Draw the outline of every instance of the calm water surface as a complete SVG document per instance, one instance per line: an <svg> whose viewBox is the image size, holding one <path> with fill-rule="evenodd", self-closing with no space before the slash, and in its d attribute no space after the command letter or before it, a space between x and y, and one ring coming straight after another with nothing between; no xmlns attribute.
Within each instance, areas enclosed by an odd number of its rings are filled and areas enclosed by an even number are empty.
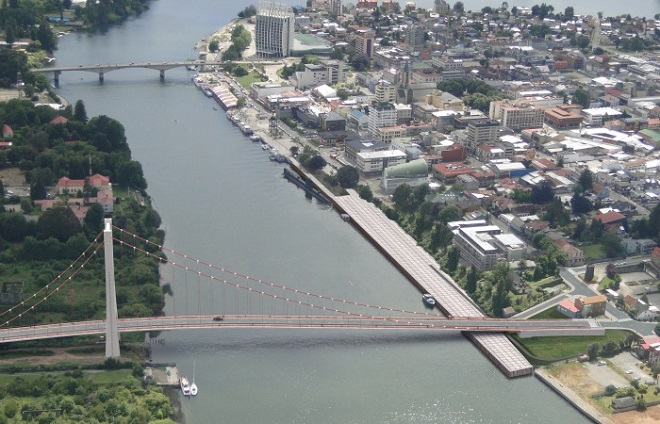
<svg viewBox="0 0 660 424"><path fill-rule="evenodd" d="M164 222L167 247L244 274L319 293L368 303L423 310L419 293L368 243L332 211L305 199L301 192L281 179L282 167L268 161L265 152L242 136L200 91L192 85L187 70L170 70L162 83L156 71L134 70L107 73L105 83L100 86L94 73L63 73L59 93L72 101L84 99L89 116L103 114L119 119L125 126L134 157L142 163L149 186L149 192ZM534 378L508 380L461 335L400 332L289 330L177 331L163 334L166 343L153 346L156 362L173 361L189 375L196 361L196 380L201 394L182 403L188 424L227 423L498 423L587 422L584 418ZM56 64L66 65L180 60L193 57L192 45L235 15L242 6L228 1L201 0L193 3L173 0L159 0L141 17L101 35L72 34L61 39ZM173 272L164 277L175 287L175 298L168 301L167 313L186 313L197 309L194 279ZM201 295L200 311L211 307L207 293Z"/></svg>

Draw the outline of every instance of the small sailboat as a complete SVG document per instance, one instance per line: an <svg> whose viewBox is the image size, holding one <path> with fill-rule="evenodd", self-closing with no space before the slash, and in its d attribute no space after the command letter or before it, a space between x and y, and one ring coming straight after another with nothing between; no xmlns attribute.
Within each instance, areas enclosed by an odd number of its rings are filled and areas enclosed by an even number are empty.
<svg viewBox="0 0 660 424"><path fill-rule="evenodd" d="M190 386L190 395L195 396L197 395L198 391L198 389L195 383L195 373L196 363L194 362L193 376L191 385Z"/></svg>

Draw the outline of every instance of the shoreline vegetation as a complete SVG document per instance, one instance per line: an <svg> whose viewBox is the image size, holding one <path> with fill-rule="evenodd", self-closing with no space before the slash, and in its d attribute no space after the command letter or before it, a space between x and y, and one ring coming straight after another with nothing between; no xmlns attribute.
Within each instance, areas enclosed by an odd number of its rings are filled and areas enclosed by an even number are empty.
<svg viewBox="0 0 660 424"><path fill-rule="evenodd" d="M58 191L54 184L63 176L86 181L90 168L95 174L110 177L113 224L161 246L165 236L158 213L152 208L140 162L133 160L121 123L106 116L87 118L84 105L81 100L59 112L48 106L35 106L30 100L14 99L0 105L0 122L13 128L12 150L0 152L0 191L12 194L3 197L0 206L0 286L19 284L23 293L32 293L60 279L68 278L69 266L100 234L106 213L100 203L95 203L101 189L87 183L72 192ZM103 344L95 337L0 344L0 422L12 423L29 415L39 415L38 422L50 422L65 414L68 419L59 422L103 422L114 416L126 416L137 422L171 423L173 410L161 387L143 385L144 364L149 352L144 333L122 334L122 360L104 358ZM102 254L93 253L86 265L60 291L49 296L45 307L23 315L23 309L9 311L10 305L0 305L3 323L22 326L55 322L104 318L104 278ZM169 285L160 286L159 260L137 254L133 250L115 247L115 257L119 315L126 317L151 316L160 314ZM132 238L125 241L163 258L163 253L153 246ZM77 209L83 207L87 210L81 222L74 214L72 205ZM105 377L96 376L108 370L125 370ZM24 299L26 311L31 309L33 298ZM47 378L32 380L33 373L47 374ZM125 238L119 231L114 237ZM4 181L11 174L11 181Z"/></svg>

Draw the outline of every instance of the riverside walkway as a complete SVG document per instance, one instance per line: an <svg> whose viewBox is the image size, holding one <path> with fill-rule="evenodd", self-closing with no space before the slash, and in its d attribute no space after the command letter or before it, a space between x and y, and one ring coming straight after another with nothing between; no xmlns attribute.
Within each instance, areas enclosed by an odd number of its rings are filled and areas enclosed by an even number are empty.
<svg viewBox="0 0 660 424"><path fill-rule="evenodd" d="M417 245L416 241L374 205L361 199L355 190L348 190L350 195L332 198L336 205L342 212L349 215L354 225L367 237L420 289L433 295L440 309L450 317L467 317L484 318L485 316L468 296L448 275L441 271L433 257ZM533 374L533 367L503 334L487 333L468 333L467 337L510 378Z"/></svg>

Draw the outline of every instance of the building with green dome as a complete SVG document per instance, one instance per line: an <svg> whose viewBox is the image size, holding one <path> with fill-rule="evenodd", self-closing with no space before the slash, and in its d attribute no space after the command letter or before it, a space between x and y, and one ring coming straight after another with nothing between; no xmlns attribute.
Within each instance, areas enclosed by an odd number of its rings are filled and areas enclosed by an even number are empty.
<svg viewBox="0 0 660 424"><path fill-rule="evenodd" d="M389 194L393 193L397 187L403 184L407 184L412 187L427 183L429 173L427 161L421 158L406 163L384 168L380 186L384 193Z"/></svg>

